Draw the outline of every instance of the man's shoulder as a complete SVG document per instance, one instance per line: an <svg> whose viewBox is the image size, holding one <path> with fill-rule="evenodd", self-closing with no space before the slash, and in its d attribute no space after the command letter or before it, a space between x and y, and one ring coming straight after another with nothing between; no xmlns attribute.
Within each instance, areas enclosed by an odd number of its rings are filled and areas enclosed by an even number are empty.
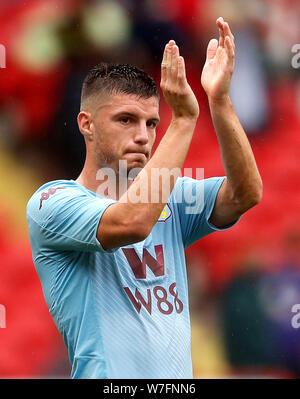
<svg viewBox="0 0 300 399"><path fill-rule="evenodd" d="M66 188L79 188L80 186L78 183L72 180L67 180L61 179L59 180L55 180L45 183L36 189L36 191L35 191L30 199L35 195L42 192L53 191L54 189L58 189L59 187Z"/></svg>
<svg viewBox="0 0 300 399"><path fill-rule="evenodd" d="M48 182L40 186L32 195L29 200L27 204L26 210L27 216L35 214L37 210L40 211L45 208L45 204L51 203L52 205L63 199L67 197L71 197L78 196L78 194L82 194L89 195L89 191L76 182L72 180L63 180L61 179Z"/></svg>
<svg viewBox="0 0 300 399"><path fill-rule="evenodd" d="M56 191L64 189L64 193L67 195L72 193L77 192L83 193L89 195L96 196L96 194L92 192L80 184L73 180L66 180L60 179L62 180L55 180L45 183L38 188L36 190L32 195L29 200L28 202L30 202L35 196L39 196L42 194L50 194L50 195L56 192Z"/></svg>

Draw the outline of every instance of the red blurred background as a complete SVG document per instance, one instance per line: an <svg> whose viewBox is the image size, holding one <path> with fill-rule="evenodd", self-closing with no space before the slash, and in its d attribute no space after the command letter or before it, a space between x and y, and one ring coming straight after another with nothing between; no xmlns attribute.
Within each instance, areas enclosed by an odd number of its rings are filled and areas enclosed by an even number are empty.
<svg viewBox="0 0 300 399"><path fill-rule="evenodd" d="M192 322L192 347L195 378L244 376L300 377L300 333L291 324L293 304L300 303L300 166L300 58L292 52L293 45L300 42L300 3L296 0L184 0L160 0L94 0L45 0L7 1L0 4L0 43L6 50L5 68L0 69L0 268L0 304L5 306L6 318L0 329L0 378L68 378L70 369L66 350L44 302L41 286L32 261L25 214L26 203L37 188L48 180L77 178L83 165L85 154L84 143L76 124L82 81L88 69L102 60L134 64L150 73L160 83L160 63L164 44L174 38L186 60L188 79L199 101L202 112L184 167L204 168L205 177L224 175L217 139L212 126L206 97L199 83L208 40L219 35L214 21L220 16L229 21L236 40L236 65L231 94L233 103L251 143L264 184L264 193L262 203L245 214L237 225L228 231L211 234L187 250ZM158 130L158 142L167 128L170 118L170 110L162 99L160 112L162 121Z"/></svg>

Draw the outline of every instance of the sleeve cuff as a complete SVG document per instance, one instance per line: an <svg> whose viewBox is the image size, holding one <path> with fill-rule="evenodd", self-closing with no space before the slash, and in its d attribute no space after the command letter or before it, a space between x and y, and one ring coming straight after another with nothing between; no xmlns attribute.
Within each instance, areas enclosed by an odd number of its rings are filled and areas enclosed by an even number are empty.
<svg viewBox="0 0 300 399"><path fill-rule="evenodd" d="M236 225L239 221L241 219L242 215L235 221L232 223L228 225L222 227L218 227L211 223L209 220L213 211L217 197L219 190L224 181L226 177L225 176L221 178L217 181L217 182L214 189L216 190L215 196L213 202L212 202L208 213L207 214L206 218L207 224L212 231L225 231L231 228Z"/></svg>
<svg viewBox="0 0 300 399"><path fill-rule="evenodd" d="M115 201L111 201L113 202L110 202L105 206L103 211L101 212L99 216L99 220L96 226L95 237L96 246L98 247L99 251L99 252L106 253L112 253L116 252L119 248L114 248L105 250L100 242L97 237L97 233L99 225L101 221L101 219L104 213L109 206L115 203Z"/></svg>
<svg viewBox="0 0 300 399"><path fill-rule="evenodd" d="M229 229L237 224L240 220L242 216L242 214L236 221L230 224L223 227L218 227L214 225L210 222L209 221L208 219L207 222L207 223L210 228L215 231L224 231Z"/></svg>

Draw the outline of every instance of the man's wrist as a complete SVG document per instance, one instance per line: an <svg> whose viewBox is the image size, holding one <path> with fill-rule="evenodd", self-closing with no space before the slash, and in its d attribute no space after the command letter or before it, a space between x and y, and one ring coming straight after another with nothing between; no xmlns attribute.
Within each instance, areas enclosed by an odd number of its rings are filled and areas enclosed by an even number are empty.
<svg viewBox="0 0 300 399"><path fill-rule="evenodd" d="M217 107L232 106L232 103L229 94L226 94L226 95L219 97L212 97L208 96L208 100L210 108L211 107Z"/></svg>
<svg viewBox="0 0 300 399"><path fill-rule="evenodd" d="M199 117L192 116L194 117L181 116L177 116L173 114L172 116L172 120L171 121L170 126L178 127L195 128L198 118Z"/></svg>

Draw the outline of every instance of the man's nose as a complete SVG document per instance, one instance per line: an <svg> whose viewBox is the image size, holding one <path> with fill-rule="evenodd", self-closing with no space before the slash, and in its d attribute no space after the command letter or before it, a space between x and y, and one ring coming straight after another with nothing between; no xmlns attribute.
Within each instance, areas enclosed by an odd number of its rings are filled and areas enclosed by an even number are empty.
<svg viewBox="0 0 300 399"><path fill-rule="evenodd" d="M144 145L148 143L149 139L148 129L147 128L146 123L140 123L137 128L136 133L135 131L134 141L139 144Z"/></svg>

